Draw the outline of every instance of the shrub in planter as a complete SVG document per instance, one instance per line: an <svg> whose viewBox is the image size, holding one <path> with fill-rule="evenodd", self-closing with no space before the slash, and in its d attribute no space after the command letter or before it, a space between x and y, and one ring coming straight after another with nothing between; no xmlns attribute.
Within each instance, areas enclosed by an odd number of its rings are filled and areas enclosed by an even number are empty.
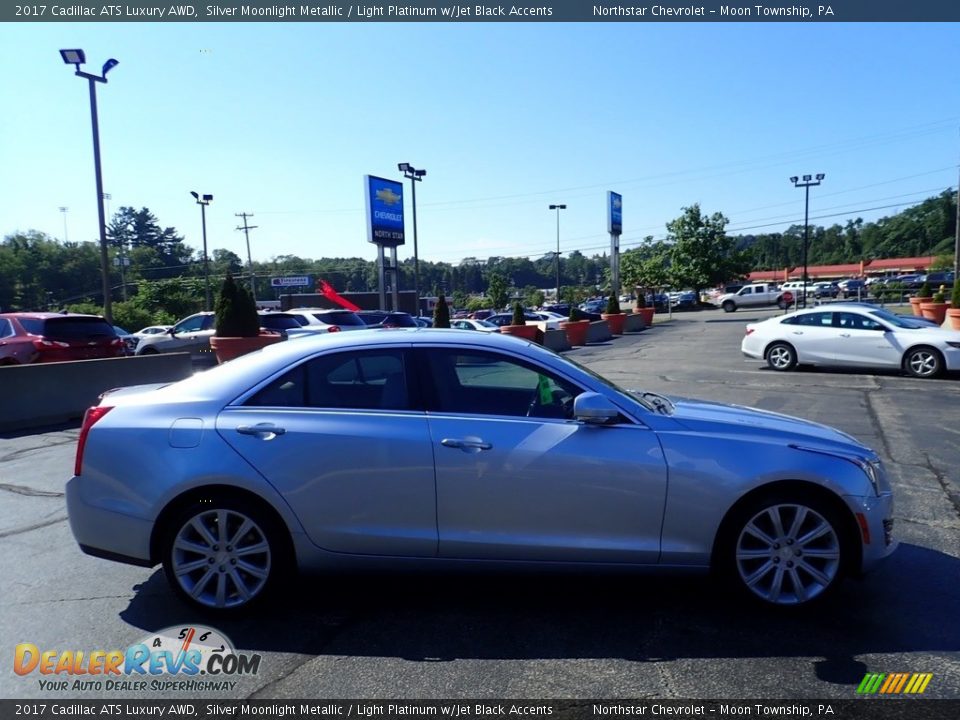
<svg viewBox="0 0 960 720"><path fill-rule="evenodd" d="M533 325L526 325L524 309L519 301L514 304L512 320L510 325L502 326L500 332L529 340L535 340L538 328Z"/></svg>
<svg viewBox="0 0 960 720"><path fill-rule="evenodd" d="M446 302L444 294L440 294L434 310L433 323L433 328L450 328L450 321L449 308Z"/></svg>
<svg viewBox="0 0 960 720"><path fill-rule="evenodd" d="M910 302L913 313L916 316L922 317L921 303L929 301L931 294L931 289L929 284L925 282L913 297L910 298Z"/></svg>
<svg viewBox="0 0 960 720"><path fill-rule="evenodd" d="M215 336L209 340L220 364L283 339L279 334L269 333L261 334L259 316L252 295L243 287L237 285L229 273L225 279L215 306Z"/></svg>
<svg viewBox="0 0 960 720"><path fill-rule="evenodd" d="M931 300L930 298L924 298L920 304L920 309L923 317L933 321L940 325L945 321L948 306L945 300L945 293L941 290L936 293Z"/></svg>
<svg viewBox="0 0 960 720"><path fill-rule="evenodd" d="M956 330L960 330L960 278L955 278L954 285L951 297L951 302L946 314L949 318L952 329Z"/></svg>
<svg viewBox="0 0 960 720"><path fill-rule="evenodd" d="M573 346L582 346L586 344L587 332L591 323L583 317L583 313L575 306L571 306L571 308L568 320L560 323L560 327L566 332L569 343Z"/></svg>
<svg viewBox="0 0 960 720"><path fill-rule="evenodd" d="M624 323L626 315L621 312L618 299L615 294L611 294L608 299L606 311L601 317L608 323L611 333L615 335L622 335Z"/></svg>

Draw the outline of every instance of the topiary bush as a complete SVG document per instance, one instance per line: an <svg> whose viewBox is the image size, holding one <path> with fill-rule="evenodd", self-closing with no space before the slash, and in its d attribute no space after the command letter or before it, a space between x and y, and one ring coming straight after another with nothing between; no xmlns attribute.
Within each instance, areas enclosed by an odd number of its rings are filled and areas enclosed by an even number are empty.
<svg viewBox="0 0 960 720"><path fill-rule="evenodd" d="M260 323L255 302L246 288L237 285L231 274L227 274L216 301L215 310L216 315L215 324L217 337L254 337L260 335Z"/></svg>
<svg viewBox="0 0 960 720"><path fill-rule="evenodd" d="M445 296L441 293L438 298L435 308L434 307L433 324L433 328L450 328L450 319L449 308L446 302Z"/></svg>
<svg viewBox="0 0 960 720"><path fill-rule="evenodd" d="M960 278L955 278L951 298L951 307L954 309L960 309Z"/></svg>
<svg viewBox="0 0 960 720"><path fill-rule="evenodd" d="M646 308L646 302L645 293L641 292L637 294L636 307L639 308Z"/></svg>
<svg viewBox="0 0 960 720"><path fill-rule="evenodd" d="M518 300L514 305L511 324L517 326L526 324L524 311L523 307Z"/></svg>
<svg viewBox="0 0 960 720"><path fill-rule="evenodd" d="M941 290L933 294L933 303L945 303L946 301L945 293Z"/></svg>
<svg viewBox="0 0 960 720"><path fill-rule="evenodd" d="M931 288L928 282L924 282L921 287L917 294L917 298L930 298L932 294Z"/></svg>
<svg viewBox="0 0 960 720"><path fill-rule="evenodd" d="M621 311L618 299L615 294L611 293L608 299L606 309L606 314L612 315L621 313Z"/></svg>
<svg viewBox="0 0 960 720"><path fill-rule="evenodd" d="M583 314L580 310L576 305L572 305L570 311L568 319L569 322L577 322L583 320L584 318Z"/></svg>

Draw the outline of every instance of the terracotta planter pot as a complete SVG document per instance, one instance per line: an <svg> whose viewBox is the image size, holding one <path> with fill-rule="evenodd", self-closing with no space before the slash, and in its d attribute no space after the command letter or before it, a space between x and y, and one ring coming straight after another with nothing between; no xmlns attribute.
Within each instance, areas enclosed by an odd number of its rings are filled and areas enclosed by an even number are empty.
<svg viewBox="0 0 960 720"><path fill-rule="evenodd" d="M939 325L943 324L949 304L945 302L941 303L927 301L920 304L921 313L923 318L935 321Z"/></svg>
<svg viewBox="0 0 960 720"><path fill-rule="evenodd" d="M505 325L500 328L500 333L511 335L528 340L535 341L538 328L534 325Z"/></svg>
<svg viewBox="0 0 960 720"><path fill-rule="evenodd" d="M634 308L633 313L642 315L646 326L651 327L653 323L653 319L655 312L655 307L644 307L640 308Z"/></svg>
<svg viewBox="0 0 960 720"><path fill-rule="evenodd" d="M922 313L919 305L923 302L929 302L930 298L909 297L913 315L918 317L922 317Z"/></svg>
<svg viewBox="0 0 960 720"><path fill-rule="evenodd" d="M569 342L571 346L582 346L586 344L587 333L590 325L589 320L583 320L579 321L569 321L560 323L561 329L565 330Z"/></svg>
<svg viewBox="0 0 960 720"><path fill-rule="evenodd" d="M960 330L960 308L947 308L946 315L950 322L951 328L955 330Z"/></svg>
<svg viewBox="0 0 960 720"><path fill-rule="evenodd" d="M275 333L265 333L254 337L219 337L215 336L210 338L210 345L216 355L218 363L222 364L243 355L260 349L268 345L281 341L283 336Z"/></svg>
<svg viewBox="0 0 960 720"><path fill-rule="evenodd" d="M626 317L626 313L610 314L602 313L601 318L607 322L611 332L614 335L622 335L624 324Z"/></svg>

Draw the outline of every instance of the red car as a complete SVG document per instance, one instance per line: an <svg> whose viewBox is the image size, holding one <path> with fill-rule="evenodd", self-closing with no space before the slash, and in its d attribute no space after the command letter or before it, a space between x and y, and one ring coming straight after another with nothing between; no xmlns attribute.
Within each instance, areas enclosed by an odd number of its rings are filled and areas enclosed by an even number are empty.
<svg viewBox="0 0 960 720"><path fill-rule="evenodd" d="M124 343L117 335L112 326L102 317L90 315L41 312L0 313L0 365L23 364L38 362L54 362L119 357L125 354Z"/></svg>

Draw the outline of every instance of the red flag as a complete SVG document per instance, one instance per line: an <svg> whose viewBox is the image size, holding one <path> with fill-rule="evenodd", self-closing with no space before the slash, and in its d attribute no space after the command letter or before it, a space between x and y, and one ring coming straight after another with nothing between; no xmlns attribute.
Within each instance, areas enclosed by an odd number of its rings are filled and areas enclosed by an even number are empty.
<svg viewBox="0 0 960 720"><path fill-rule="evenodd" d="M359 311L361 308L339 295L327 281L322 279L319 281L320 285L320 291L322 295L331 301L344 308L353 311Z"/></svg>

